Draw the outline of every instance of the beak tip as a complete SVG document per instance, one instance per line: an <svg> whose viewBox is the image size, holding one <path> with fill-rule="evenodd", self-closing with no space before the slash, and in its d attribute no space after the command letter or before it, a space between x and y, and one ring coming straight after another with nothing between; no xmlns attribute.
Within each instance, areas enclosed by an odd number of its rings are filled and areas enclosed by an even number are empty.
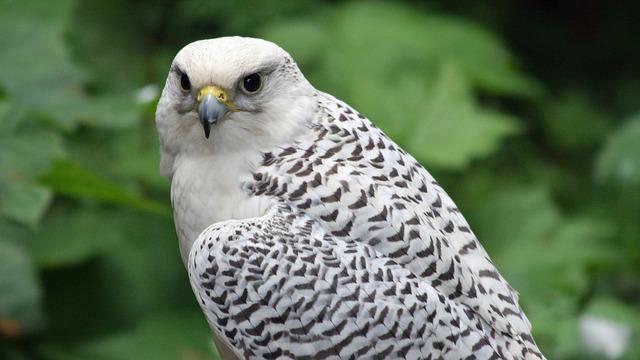
<svg viewBox="0 0 640 360"><path fill-rule="evenodd" d="M202 122L203 127L204 131L204 132L206 139L209 139L211 127L211 123L207 121L206 121Z"/></svg>

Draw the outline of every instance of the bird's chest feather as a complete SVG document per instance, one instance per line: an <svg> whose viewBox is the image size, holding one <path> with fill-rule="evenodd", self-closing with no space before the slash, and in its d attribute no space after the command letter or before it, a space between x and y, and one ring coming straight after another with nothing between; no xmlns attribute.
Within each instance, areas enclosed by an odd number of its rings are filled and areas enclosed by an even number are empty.
<svg viewBox="0 0 640 360"><path fill-rule="evenodd" d="M171 194L175 225L180 242L181 255L185 261L193 242L202 231L210 225L216 222L232 219L243 219L263 215L270 205L270 201L264 197L249 197L241 188L241 184L250 174L250 167L253 156L246 154L225 154L223 155L179 159L172 179Z"/></svg>

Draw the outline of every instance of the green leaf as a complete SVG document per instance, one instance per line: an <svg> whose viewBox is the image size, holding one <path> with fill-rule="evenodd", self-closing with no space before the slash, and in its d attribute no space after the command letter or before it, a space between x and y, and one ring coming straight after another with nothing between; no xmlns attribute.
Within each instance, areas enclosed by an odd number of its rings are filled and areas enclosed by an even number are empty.
<svg viewBox="0 0 640 360"><path fill-rule="evenodd" d="M30 232L23 241L32 259L39 267L48 268L74 265L84 261L112 247L117 247L126 237L126 229L121 215L116 211L94 208L88 207L64 208L55 208L44 220L39 228Z"/></svg>
<svg viewBox="0 0 640 360"><path fill-rule="evenodd" d="M20 119L20 116L10 115L12 108L11 103L5 100L0 100L0 134L10 133L16 126Z"/></svg>
<svg viewBox="0 0 640 360"><path fill-rule="evenodd" d="M27 225L34 226L38 223L51 202L52 194L50 190L41 186L21 181L6 181L0 183L0 215Z"/></svg>
<svg viewBox="0 0 640 360"><path fill-rule="evenodd" d="M459 169L465 167L472 159L490 154L499 147L502 139L517 132L519 127L512 117L477 104L475 91L487 91L493 94L518 97L535 95L540 92L535 83L518 71L510 54L492 34L478 25L434 14L424 14L393 4L371 3L352 3L340 7L332 13L323 13L305 22L299 19L270 26L261 32L264 37L275 41L292 53L306 75L315 86L348 102L366 115L389 135L428 165L446 169Z"/></svg>
<svg viewBox="0 0 640 360"><path fill-rule="evenodd" d="M43 215L52 198L52 194L50 190L32 182L32 178L47 171L53 159L62 156L63 152L62 141L59 135L53 132L37 130L27 132L23 131L15 133L0 134L0 215L30 226L35 226Z"/></svg>
<svg viewBox="0 0 640 360"><path fill-rule="evenodd" d="M129 92L124 92L119 94L105 94L98 96L90 101L87 115L83 122L90 126L111 129L124 129L133 127L140 121L141 105L136 102L135 95Z"/></svg>
<svg viewBox="0 0 640 360"><path fill-rule="evenodd" d="M632 328L636 332L636 336L640 336L640 315L640 311L637 307L631 306L611 297L597 297L590 303L584 313L586 314L593 315L609 319L626 325Z"/></svg>
<svg viewBox="0 0 640 360"><path fill-rule="evenodd" d="M73 45L74 59L90 72L92 84L100 91L129 91L148 82L151 75L160 84L164 84L164 78L157 77L154 68L155 62L164 57L159 54L165 49L148 43L151 28L155 28L175 34L176 30L168 26L176 21L176 10L182 8L185 4L138 3L132 7L119 2L109 1L96 1L88 2L80 1L74 12L74 21L69 24L68 37ZM171 46L171 56L164 65L162 76L166 76L170 63L178 47ZM165 13L171 12L171 21L165 21Z"/></svg>
<svg viewBox="0 0 640 360"><path fill-rule="evenodd" d="M524 309L532 325L533 336L544 355L554 354L558 358L565 358L563 359L575 358L576 352L580 355L581 347L578 330L578 320L576 312L575 298L557 295L548 301L527 301L524 305ZM527 295L522 293L521 298L527 300ZM576 357L580 359L585 357Z"/></svg>
<svg viewBox="0 0 640 360"><path fill-rule="evenodd" d="M406 134L408 150L423 163L444 168L463 168L475 157L487 156L497 150L501 143L501 139L517 132L519 128L515 119L509 116L495 111L478 109L473 102L467 85L461 75L456 68L450 65L444 65L441 69L433 85L432 96L427 96L420 111L426 120L417 123L411 134Z"/></svg>
<svg viewBox="0 0 640 360"><path fill-rule="evenodd" d="M508 251L512 248L517 251L517 246L526 243L546 242L552 230L559 225L562 217L552 200L548 189L538 186L527 187L519 185L507 184L500 182L494 182L493 187L483 194L483 198L477 198L475 207L469 209L473 215L473 224L480 239L492 256L497 251ZM502 221L506 217L510 221ZM514 261L512 265L518 265Z"/></svg>
<svg viewBox="0 0 640 360"><path fill-rule="evenodd" d="M177 239L173 222L161 217L153 216L149 214L142 214L135 216L126 216L125 222L122 228L124 235L121 246L111 248L109 252L105 253L102 263L104 273L109 275L105 280L105 284L113 293L114 297L128 318L143 316L152 312L176 306L190 308L196 306L190 287L188 278L177 245Z"/></svg>
<svg viewBox="0 0 640 360"><path fill-rule="evenodd" d="M133 330L95 341L80 346L72 350L52 344L42 347L41 352L51 359L57 360L74 359L122 360L135 359L149 359L164 360L187 359L198 360L219 359L214 350L210 333L203 316L200 312L180 312L169 315L157 316L145 321Z"/></svg>
<svg viewBox="0 0 640 360"><path fill-rule="evenodd" d="M137 194L129 192L112 183L102 179L89 171L72 163L65 161L56 161L51 171L40 178L41 182L49 187L57 193L69 196L87 199L93 199L113 204L125 205L167 217L171 216L171 211L166 205L143 197Z"/></svg>
<svg viewBox="0 0 640 360"><path fill-rule="evenodd" d="M272 25L264 31L268 39L272 39L277 42L284 41L281 45L286 47L287 50L301 67L301 71L307 75L307 69L311 71L317 66L321 66L324 60L323 53L327 48L330 43L330 38L324 27L317 23L309 21L305 19L289 20L285 22L278 22ZM291 28L295 28L296 32L291 32Z"/></svg>
<svg viewBox="0 0 640 360"><path fill-rule="evenodd" d="M85 97L82 92L81 83L83 76L73 63L63 34L68 12L71 10L70 2L46 2L42 5L10 7L10 11L0 12L0 45L3 50L0 54L0 85L11 100L32 111L50 118L59 126L66 129L72 129L78 116L85 111ZM52 14L51 18L42 14Z"/></svg>
<svg viewBox="0 0 640 360"><path fill-rule="evenodd" d="M547 189L543 187L533 187L513 186L506 188L498 181L493 190L485 194L470 211L472 226L501 273L520 294L520 302L533 324L534 335L543 350L563 357L573 353L578 345L577 319L581 299L589 294L591 283L590 270L619 261L621 254L607 243L615 235L616 227L611 219L592 215L584 215L569 217L562 215Z"/></svg>
<svg viewBox="0 0 640 360"><path fill-rule="evenodd" d="M616 131L610 135L597 159L596 169L598 177L602 180L620 185L640 186L640 140L640 114L632 118Z"/></svg>
<svg viewBox="0 0 640 360"><path fill-rule="evenodd" d="M608 116L599 109L595 107L594 102L582 93L575 91L552 98L542 105L543 113L542 118L545 129L545 133L552 144L562 149L571 150L580 150L599 143L608 131L610 120Z"/></svg>
<svg viewBox="0 0 640 360"><path fill-rule="evenodd" d="M77 258L80 262L45 269L45 283L49 323L56 324L56 332L49 332L48 339L65 342L87 341L129 328L140 321L159 312L171 312L180 309L197 309L184 266L180 258L173 223L166 218L128 209L106 209L83 207L77 210L114 217L98 224L93 237L85 238L86 242L99 242L83 246L64 238L61 246L72 246L70 253L87 248L87 253L78 252L86 261ZM77 224L71 219L67 219L69 228L90 231L91 223L100 221L91 219L84 220ZM33 255L37 255L54 244L47 239L26 238L28 247L31 251L36 244L31 241L44 241L43 247ZM60 228L65 224L64 214L57 214L58 206L51 212ZM63 229L56 227L54 236L64 236ZM52 260L76 260L64 257L61 251L56 251L61 257ZM67 213L72 209L66 206L61 209ZM102 231L109 234L96 234Z"/></svg>
<svg viewBox="0 0 640 360"><path fill-rule="evenodd" d="M427 19L425 26L425 34L429 34L424 41L436 57L440 56L448 61L454 61L479 89L493 94L517 97L539 97L543 91L541 85L521 72L518 68L516 60L495 35L479 24L457 18L438 15L432 13Z"/></svg>
<svg viewBox="0 0 640 360"><path fill-rule="evenodd" d="M27 16L35 21L41 21L54 23L62 26L68 22L71 11L75 5L76 1L74 0L57 0L54 2L38 2L14 0L3 0L0 4L0 13L6 16L17 17Z"/></svg>
<svg viewBox="0 0 640 360"><path fill-rule="evenodd" d="M23 249L3 238L0 242L0 335L10 338L15 338L29 334L37 330L42 326L43 320L41 305L41 292L29 260Z"/></svg>
<svg viewBox="0 0 640 360"><path fill-rule="evenodd" d="M325 65L325 69L319 64L321 75L311 73L313 80L328 79L332 82L362 81L357 76L365 71L350 72L360 66L366 71L372 68L385 69L393 76L408 72L420 76L425 66L434 61L456 64L473 86L498 95L521 96L538 96L541 91L540 86L518 70L514 57L507 51L496 36L478 24L432 12L415 11L396 4L363 2L343 5L331 13L321 12L309 21L295 20L280 22L263 29L261 33L265 38L275 41L292 53L305 69L307 59L316 62L320 59ZM378 71L367 75L372 76L387 75Z"/></svg>
<svg viewBox="0 0 640 360"><path fill-rule="evenodd" d="M484 202L476 208L472 209L476 232L498 267L522 294L525 301L541 300L545 302L561 293L576 299L589 287L588 268L613 262L619 254L607 245L607 240L615 235L615 226L608 218L586 215L565 218L559 211L547 189L540 187L528 188L514 187L489 194Z"/></svg>
<svg viewBox="0 0 640 360"><path fill-rule="evenodd" d="M627 304L617 299L607 296L600 296L592 300L584 311L584 314L594 316L608 320L627 327L631 330L631 337L629 340L628 345L621 359L637 359L640 354L640 309L632 304Z"/></svg>
<svg viewBox="0 0 640 360"><path fill-rule="evenodd" d="M116 134L111 141L113 151L112 156L117 162L117 166L113 169L115 174L125 179L137 179L150 184L155 188L164 190L168 188L170 182L159 173L159 140L153 124L147 123L143 123L134 129ZM131 156L133 152L137 156Z"/></svg>
<svg viewBox="0 0 640 360"><path fill-rule="evenodd" d="M64 154L61 137L55 132L35 131L29 132L23 132L15 134L0 136L0 178L16 180L27 179L42 174L48 170L53 159L60 157Z"/></svg>

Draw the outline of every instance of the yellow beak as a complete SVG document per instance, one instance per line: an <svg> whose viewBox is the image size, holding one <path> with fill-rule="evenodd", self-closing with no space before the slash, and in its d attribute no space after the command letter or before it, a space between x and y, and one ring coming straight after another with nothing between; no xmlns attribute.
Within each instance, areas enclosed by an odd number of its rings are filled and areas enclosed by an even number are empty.
<svg viewBox="0 0 640 360"><path fill-rule="evenodd" d="M202 101L206 96L211 95L224 105L230 110L233 111L235 105L230 99L228 93L224 90L216 86L209 85L200 89L197 95L197 99L198 103L202 102Z"/></svg>
<svg viewBox="0 0 640 360"><path fill-rule="evenodd" d="M209 138L211 127L214 124L229 111L234 111L235 107L232 101L230 101L228 93L219 87L209 85L200 89L197 95L198 109L199 118L204 130L205 137Z"/></svg>

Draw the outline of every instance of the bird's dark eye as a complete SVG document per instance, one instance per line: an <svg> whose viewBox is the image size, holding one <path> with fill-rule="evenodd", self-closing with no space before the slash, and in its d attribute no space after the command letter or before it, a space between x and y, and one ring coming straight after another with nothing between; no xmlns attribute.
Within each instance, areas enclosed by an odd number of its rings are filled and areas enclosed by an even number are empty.
<svg viewBox="0 0 640 360"><path fill-rule="evenodd" d="M182 89L186 91L189 91L191 88L191 84L189 78L185 73L181 74L180 83Z"/></svg>
<svg viewBox="0 0 640 360"><path fill-rule="evenodd" d="M242 85L244 90L248 93L255 93L261 89L262 85L262 79L260 75L261 74L255 73L244 77Z"/></svg>

